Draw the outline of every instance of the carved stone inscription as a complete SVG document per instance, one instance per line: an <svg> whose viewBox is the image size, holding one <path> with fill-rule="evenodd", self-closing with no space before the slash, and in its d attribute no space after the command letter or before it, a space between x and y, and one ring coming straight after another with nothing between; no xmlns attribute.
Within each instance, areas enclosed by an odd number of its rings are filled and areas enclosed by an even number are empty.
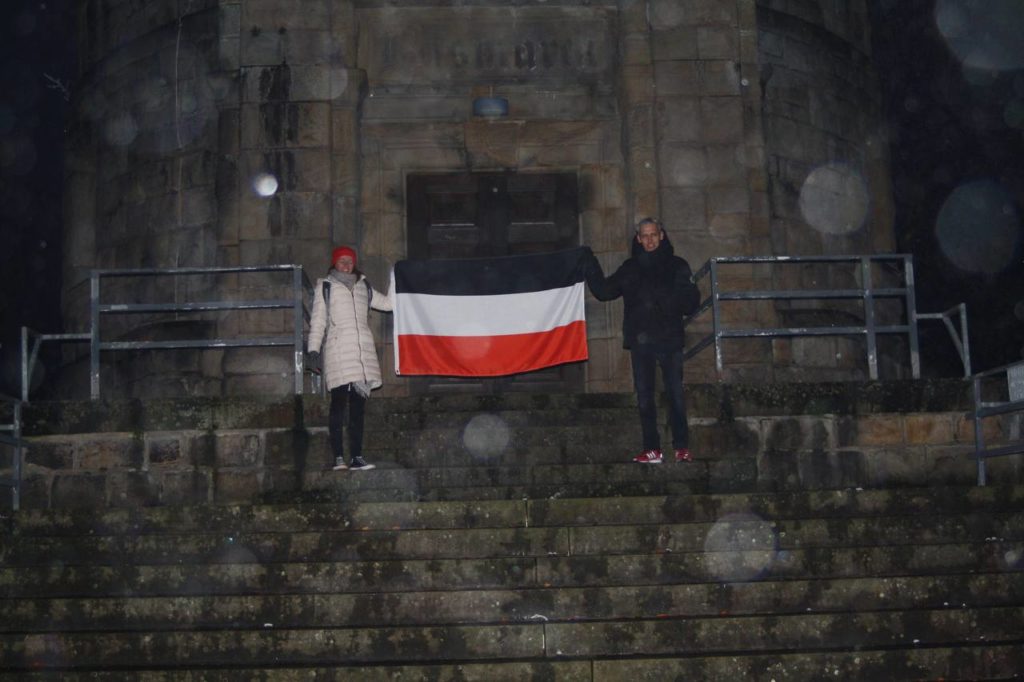
<svg viewBox="0 0 1024 682"><path fill-rule="evenodd" d="M364 9L359 12L361 38L360 63L366 68L371 84L382 86L526 83L565 85L600 82L610 75L616 52L613 19L606 10L569 8L461 8L445 7L426 9Z"/></svg>

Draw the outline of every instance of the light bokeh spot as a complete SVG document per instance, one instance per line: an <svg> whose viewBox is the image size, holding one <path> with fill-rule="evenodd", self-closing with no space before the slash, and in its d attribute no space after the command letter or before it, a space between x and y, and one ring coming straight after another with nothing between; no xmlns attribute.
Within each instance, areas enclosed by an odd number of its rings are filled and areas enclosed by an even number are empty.
<svg viewBox="0 0 1024 682"><path fill-rule="evenodd" d="M998 274L1012 263L1020 246L1020 217L1011 195L997 182L982 180L962 185L955 189L945 201L938 216L935 234L941 250L946 259L961 270L973 273Z"/></svg>
<svg viewBox="0 0 1024 682"><path fill-rule="evenodd" d="M1024 3L1019 0L937 0L934 15L936 24L947 45L966 68L1003 71L1024 68Z"/></svg>
<svg viewBox="0 0 1024 682"><path fill-rule="evenodd" d="M870 203L869 196L866 184L859 172L845 163L831 162L813 170L804 181L799 197L799 207L805 221L820 232L836 235L847 234L857 231L863 226L867 217Z"/></svg>
<svg viewBox="0 0 1024 682"><path fill-rule="evenodd" d="M774 563L777 551L777 533L772 523L750 513L739 513L722 516L709 531L704 544L706 567L709 573L722 582L740 582L755 579L763 574Z"/></svg>
<svg viewBox="0 0 1024 682"><path fill-rule="evenodd" d="M131 145L136 139L139 133L139 126L131 112L123 111L107 120L104 130L104 136L107 142L112 145L122 147Z"/></svg>
<svg viewBox="0 0 1024 682"><path fill-rule="evenodd" d="M265 197L271 197L277 192L279 184L277 179L274 175L267 173L260 173L254 179L252 185L254 192L260 196Z"/></svg>
<svg viewBox="0 0 1024 682"><path fill-rule="evenodd" d="M473 417L466 425L463 432L463 443L468 452L475 458L488 460L500 457L507 449L511 439L511 430L507 423L500 416L492 414L481 414Z"/></svg>

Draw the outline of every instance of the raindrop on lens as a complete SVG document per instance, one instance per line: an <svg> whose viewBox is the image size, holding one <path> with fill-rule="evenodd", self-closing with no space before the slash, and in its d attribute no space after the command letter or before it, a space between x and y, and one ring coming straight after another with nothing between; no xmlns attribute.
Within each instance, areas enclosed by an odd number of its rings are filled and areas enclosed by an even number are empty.
<svg viewBox="0 0 1024 682"><path fill-rule="evenodd" d="M120 112L108 121L105 130L105 136L107 141L111 144L117 146L127 146L134 142L139 132L139 128L133 116L128 112Z"/></svg>
<svg viewBox="0 0 1024 682"><path fill-rule="evenodd" d="M967 3L962 0L937 0L935 7L935 22L949 48L966 67L987 70L1012 70L1024 67L1024 42L1020 38L1024 33L1024 4L1018 0L987 0Z"/></svg>
<svg viewBox="0 0 1024 682"><path fill-rule="evenodd" d="M946 200L939 213L935 234L943 255L958 268L968 272L997 274L1011 264L1020 245L1020 220L1011 195L1000 184L990 181L977 181L957 187Z"/></svg>
<svg viewBox="0 0 1024 682"><path fill-rule="evenodd" d="M759 576L773 564L777 548L777 535L771 523L753 514L740 513L724 515L709 530L704 546L708 572L716 579L725 582L735 582L751 580Z"/></svg>
<svg viewBox="0 0 1024 682"><path fill-rule="evenodd" d="M1007 126L1013 128L1024 129L1024 100L1018 99L1014 99L1006 104L1003 114L1003 120Z"/></svg>
<svg viewBox="0 0 1024 682"><path fill-rule="evenodd" d="M463 435L463 443L467 450L476 458L490 459L501 455L506 449L509 443L511 435L510 429L505 420L494 414L482 414L473 417L464 428Z"/></svg>
<svg viewBox="0 0 1024 682"><path fill-rule="evenodd" d="M330 72L330 91L332 100L343 96L348 90L349 78L348 69L337 67L339 68L332 68Z"/></svg>
<svg viewBox="0 0 1024 682"><path fill-rule="evenodd" d="M800 192L799 203L801 213L808 224L821 232L829 234L847 234L859 230L866 220L869 204L869 198L866 184L858 172L846 164L832 162L814 169L805 180Z"/></svg>
<svg viewBox="0 0 1024 682"><path fill-rule="evenodd" d="M278 189L278 181L274 175L266 173L261 173L254 178L252 186L255 192L262 197L269 197L274 195Z"/></svg>

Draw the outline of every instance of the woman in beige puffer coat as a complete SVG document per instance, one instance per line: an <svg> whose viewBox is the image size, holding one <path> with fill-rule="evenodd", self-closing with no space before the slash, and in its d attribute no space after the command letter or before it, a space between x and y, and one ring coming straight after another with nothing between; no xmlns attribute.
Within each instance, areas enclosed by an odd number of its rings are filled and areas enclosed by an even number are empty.
<svg viewBox="0 0 1024 682"><path fill-rule="evenodd" d="M362 456L363 425L366 400L372 390L382 385L382 376L373 335L368 323L368 311L370 307L383 312L392 311L393 305L388 295L373 289L366 278L356 267L356 252L343 245L332 252L332 267L327 277L316 281L308 342L312 367L319 367L320 349L322 345L324 379L331 396L329 419L329 443L335 459L334 469L373 469L374 465L366 463ZM345 465L342 429L346 410L350 458L350 465Z"/></svg>

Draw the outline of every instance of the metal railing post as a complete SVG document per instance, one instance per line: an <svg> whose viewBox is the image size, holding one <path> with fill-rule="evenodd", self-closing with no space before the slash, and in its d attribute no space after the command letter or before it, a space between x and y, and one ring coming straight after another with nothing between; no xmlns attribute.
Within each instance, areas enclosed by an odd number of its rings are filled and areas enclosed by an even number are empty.
<svg viewBox="0 0 1024 682"><path fill-rule="evenodd" d="M716 371L720 380L724 369L722 341L722 333L720 315L721 312L720 307L718 273L718 262L716 258L711 258L709 262L710 264L710 279L712 306L712 322L715 356Z"/></svg>
<svg viewBox="0 0 1024 682"><path fill-rule="evenodd" d="M917 326L916 294L914 280L914 269L912 257L908 255L904 257L904 281L908 335L912 374L912 378L919 379L921 370L920 359L919 338Z"/></svg>
<svg viewBox="0 0 1024 682"><path fill-rule="evenodd" d="M975 376L972 381L975 440L975 451L977 471L977 481L979 486L986 486L986 474L985 457L981 454L984 450L984 440L981 421L981 376Z"/></svg>
<svg viewBox="0 0 1024 682"><path fill-rule="evenodd" d="M873 289L871 267L871 259L867 257L862 257L861 262L863 301L864 310L867 358L869 369L869 376L871 380L878 380L879 376L878 367L878 358Z"/></svg>
<svg viewBox="0 0 1024 682"><path fill-rule="evenodd" d="M294 356L294 393L300 396L304 391L304 358L302 333L303 329L303 290L302 283L303 271L301 266L296 266L293 270L293 299L294 303L293 312Z"/></svg>
<svg viewBox="0 0 1024 682"><path fill-rule="evenodd" d="M968 325L966 303L960 303L958 307L959 308L961 335L961 350L963 366L964 366L965 378L970 377L972 373L970 353Z"/></svg>
<svg viewBox="0 0 1024 682"><path fill-rule="evenodd" d="M22 403L15 403L13 412L14 414L14 421L12 434L15 441L14 450L14 457L12 465L12 476L14 484L12 487L12 507L14 511L18 511L20 507L20 491L22 476L22 469L23 449L21 440L22 430Z"/></svg>
<svg viewBox="0 0 1024 682"><path fill-rule="evenodd" d="M21 332L21 400L27 403L29 394L29 371L28 328L22 325Z"/></svg>
<svg viewBox="0 0 1024 682"><path fill-rule="evenodd" d="M93 269L90 279L90 375L90 398L94 400L100 398L100 309L99 305L100 291L100 273Z"/></svg>

